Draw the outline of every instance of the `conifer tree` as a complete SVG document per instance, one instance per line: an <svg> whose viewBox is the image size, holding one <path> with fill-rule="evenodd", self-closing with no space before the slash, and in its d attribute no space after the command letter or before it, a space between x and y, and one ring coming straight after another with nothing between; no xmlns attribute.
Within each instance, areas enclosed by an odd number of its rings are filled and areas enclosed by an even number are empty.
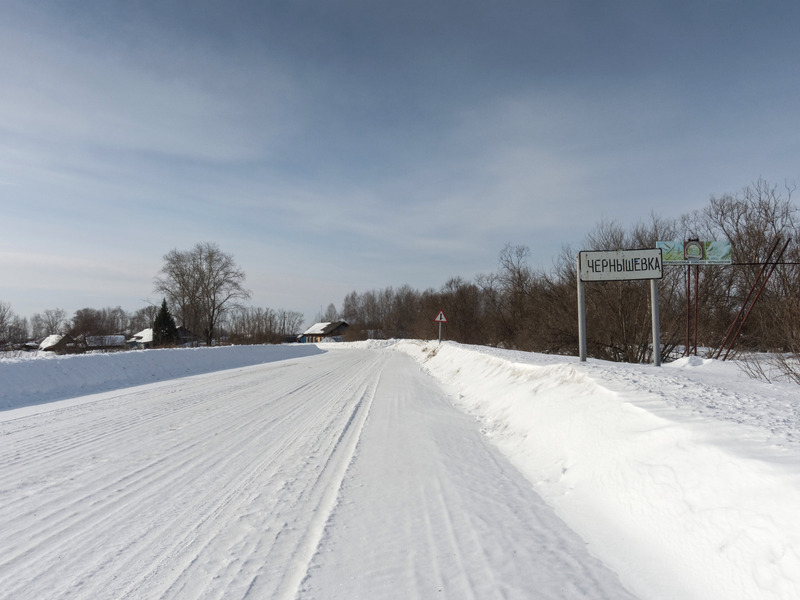
<svg viewBox="0 0 800 600"><path fill-rule="evenodd" d="M153 345L156 347L173 345L177 343L178 339L178 330L174 319L167 306L166 299L164 299L160 309L155 319L153 327Z"/></svg>

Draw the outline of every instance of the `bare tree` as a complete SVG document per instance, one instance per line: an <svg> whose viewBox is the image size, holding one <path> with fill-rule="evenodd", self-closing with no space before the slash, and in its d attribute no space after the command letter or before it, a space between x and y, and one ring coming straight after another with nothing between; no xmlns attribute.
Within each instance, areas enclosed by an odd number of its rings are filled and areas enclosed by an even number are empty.
<svg viewBox="0 0 800 600"><path fill-rule="evenodd" d="M739 341L739 346L755 350L800 350L800 296L796 293L800 286L800 214L792 200L793 186L786 186L784 190L760 179L739 192L711 198L708 206L683 217L682 223L691 236L703 239L728 239L731 243L734 266L724 268L714 267L703 270L701 301L712 307L704 325L709 345L713 347L721 342L723 336L751 289L772 246L779 240L779 247L790 241L782 260L783 264L776 269L753 311Z"/></svg>
<svg viewBox="0 0 800 600"><path fill-rule="evenodd" d="M284 309L278 309L276 316L276 330L282 340L295 336L300 333L300 329L303 321L303 314L295 311L291 311Z"/></svg>
<svg viewBox="0 0 800 600"><path fill-rule="evenodd" d="M69 324L67 319L66 310L58 309L48 309L41 313L37 313L32 316L31 320L32 336L36 339L53 334L62 334L66 332Z"/></svg>
<svg viewBox="0 0 800 600"><path fill-rule="evenodd" d="M336 308L334 304L330 303L327 308L325 312L321 315L320 322L333 322L338 320L338 313Z"/></svg>
<svg viewBox="0 0 800 600"><path fill-rule="evenodd" d="M29 339L30 335L28 322L27 318L15 315L8 328L7 336L9 342L16 346L22 345L24 343Z"/></svg>
<svg viewBox="0 0 800 600"><path fill-rule="evenodd" d="M438 293L440 310L443 310L448 318L448 322L446 330L448 339L456 340L462 343L475 344L487 342L485 329L484 304L481 290L476 284L468 282L459 277L454 277L447 281ZM429 313L425 321L431 322L432 318Z"/></svg>
<svg viewBox="0 0 800 600"><path fill-rule="evenodd" d="M476 282L482 293L482 300L489 324L486 328L491 343L524 350L541 350L535 339L542 333L539 324L541 308L542 277L533 271L528 264L530 253L528 246L506 244L499 256L499 271L494 274L478 276Z"/></svg>
<svg viewBox="0 0 800 600"><path fill-rule="evenodd" d="M10 342L9 331L15 315L12 310L10 304L0 301L0 347Z"/></svg>
<svg viewBox="0 0 800 600"><path fill-rule="evenodd" d="M150 303L149 305L139 309L129 316L129 323L128 328L132 334L150 328L152 328L156 317L159 311L159 307Z"/></svg>
<svg viewBox="0 0 800 600"><path fill-rule="evenodd" d="M415 326L415 323L421 320L421 316L420 295L409 284L405 284L394 290L393 294L390 317L388 325L388 332L389 337L400 338L406 338L411 336Z"/></svg>
<svg viewBox="0 0 800 600"><path fill-rule="evenodd" d="M17 348L27 341L29 333L27 319L16 315L8 303L0 301L0 350L5 348L9 349L13 349Z"/></svg>
<svg viewBox="0 0 800 600"><path fill-rule="evenodd" d="M287 340L294 340L299 332L303 317L301 313L281 309L276 311L270 308L252 307L240 307L229 312L225 325L231 342L238 344L250 344L281 343Z"/></svg>
<svg viewBox="0 0 800 600"><path fill-rule="evenodd" d="M269 308L253 307L238 307L237 309L230 311L226 324L230 341L237 344L254 344L275 343L281 341L277 329L277 316L275 311Z"/></svg>
<svg viewBox="0 0 800 600"><path fill-rule="evenodd" d="M357 323L361 323L361 310L359 304L360 299L358 294L355 290L346 295L342 303L342 311L341 309L342 318L352 326Z"/></svg>
<svg viewBox="0 0 800 600"><path fill-rule="evenodd" d="M73 317L69 333L74 337L81 336L100 336L132 333L129 329L130 318L124 309L118 306L99 309L85 308L77 310Z"/></svg>
<svg viewBox="0 0 800 600"><path fill-rule="evenodd" d="M251 293L244 288L245 273L236 265L233 256L224 252L214 243L204 242L196 245L192 250L184 251L172 250L164 256L164 265L155 280L155 291L165 296L183 325L197 334L201 334L209 346L213 343L216 328L228 311L238 306L237 301L249 298Z"/></svg>

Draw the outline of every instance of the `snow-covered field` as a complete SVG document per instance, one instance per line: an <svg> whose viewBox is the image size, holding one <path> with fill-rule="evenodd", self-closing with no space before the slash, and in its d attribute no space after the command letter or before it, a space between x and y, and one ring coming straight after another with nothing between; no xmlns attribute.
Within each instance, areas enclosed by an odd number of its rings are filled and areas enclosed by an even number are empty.
<svg viewBox="0 0 800 600"><path fill-rule="evenodd" d="M790 384L768 384L748 379L734 364L692 358L656 367L607 363L444 343L400 342L131 352L116 355L0 360L0 467L0 598L624 598L705 599L800 598L800 388Z"/></svg>

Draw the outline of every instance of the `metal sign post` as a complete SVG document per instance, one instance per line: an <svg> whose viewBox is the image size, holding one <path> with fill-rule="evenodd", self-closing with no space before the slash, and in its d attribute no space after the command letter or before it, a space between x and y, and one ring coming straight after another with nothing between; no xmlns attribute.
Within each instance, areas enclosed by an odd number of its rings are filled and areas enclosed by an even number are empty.
<svg viewBox="0 0 800 600"><path fill-rule="evenodd" d="M447 322L447 318L441 309L438 314L434 320L434 322L438 322L439 326L439 344L442 340L442 324Z"/></svg>
<svg viewBox="0 0 800 600"><path fill-rule="evenodd" d="M683 241L658 241L655 246L662 250L663 264L668 266L673 265L686 266L686 323L685 356L697 355L698 347L699 295L699 265L730 265L732 262L731 241L704 241L694 238ZM694 298L692 298L692 267L694 271ZM692 336L692 310L694 315L693 322L693 339Z"/></svg>
<svg viewBox="0 0 800 600"><path fill-rule="evenodd" d="M643 250L595 251L579 251L577 263L578 272L577 283L578 305L579 354L581 363L587 361L587 349L584 281L594 281L650 280L653 339L653 361L656 367L661 365L660 330L658 302L657 280L663 277L662 253L661 249L647 249Z"/></svg>
<svg viewBox="0 0 800 600"><path fill-rule="evenodd" d="M650 279L651 301L653 349L653 360L654 366L661 366L661 353L660 330L660 319L658 295L658 287L656 279Z"/></svg>
<svg viewBox="0 0 800 600"><path fill-rule="evenodd" d="M577 292L578 298L578 322L579 344L579 356L581 362L586 362L588 353L587 348L585 308L585 295L583 279L580 276L580 256L578 262Z"/></svg>

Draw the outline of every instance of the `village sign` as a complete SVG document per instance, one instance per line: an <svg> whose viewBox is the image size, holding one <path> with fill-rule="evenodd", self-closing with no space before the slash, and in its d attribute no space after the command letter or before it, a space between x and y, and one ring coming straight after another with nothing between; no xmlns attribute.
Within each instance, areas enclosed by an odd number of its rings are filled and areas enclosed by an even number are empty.
<svg viewBox="0 0 800 600"><path fill-rule="evenodd" d="M584 282L635 280L650 280L653 340L653 361L656 366L661 365L660 333L657 280L663 277L662 249L645 249L643 250L594 251L580 251L578 257L578 272L577 283L579 320L578 324L579 334L579 353L581 362L587 361L587 349Z"/></svg>

